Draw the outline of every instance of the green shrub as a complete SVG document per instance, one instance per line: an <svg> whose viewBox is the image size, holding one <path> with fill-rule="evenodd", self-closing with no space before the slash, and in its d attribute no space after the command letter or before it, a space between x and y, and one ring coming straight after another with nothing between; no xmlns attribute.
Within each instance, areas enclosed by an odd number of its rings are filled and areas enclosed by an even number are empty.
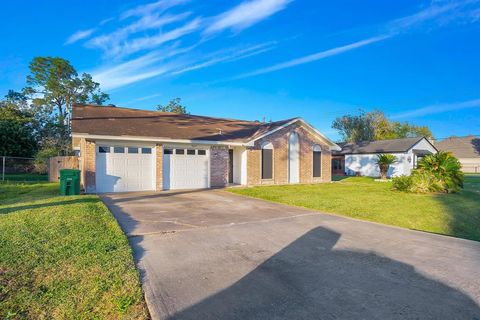
<svg viewBox="0 0 480 320"><path fill-rule="evenodd" d="M394 177L392 180L393 185L393 189L400 191L410 191L411 188L413 184L413 181L411 176L401 175L402 176Z"/></svg>
<svg viewBox="0 0 480 320"><path fill-rule="evenodd" d="M381 179L386 179L390 165L396 162L396 158L394 155L390 154L379 154L378 156L377 154L376 164L379 166Z"/></svg>
<svg viewBox="0 0 480 320"><path fill-rule="evenodd" d="M463 187L464 175L461 169L461 164L457 158L452 155L454 154L447 152L441 151L436 154L429 155L425 157L418 163L418 167L414 175L422 174L426 177L428 175L434 176L429 178L433 183L432 187L433 191L457 192Z"/></svg>
<svg viewBox="0 0 480 320"><path fill-rule="evenodd" d="M426 156L421 160L419 161L417 169L413 170L411 176L401 176L393 179L393 189L402 191L418 193L441 192L458 192L463 186L463 180L464 178L460 162L450 153L440 151L436 154Z"/></svg>

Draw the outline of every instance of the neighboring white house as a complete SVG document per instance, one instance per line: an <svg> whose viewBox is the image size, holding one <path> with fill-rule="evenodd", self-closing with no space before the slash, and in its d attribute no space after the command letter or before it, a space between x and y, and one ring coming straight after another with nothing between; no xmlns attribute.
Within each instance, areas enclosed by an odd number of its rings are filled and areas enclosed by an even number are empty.
<svg viewBox="0 0 480 320"><path fill-rule="evenodd" d="M380 176L379 168L376 162L378 154L393 154L396 158L396 162L390 166L387 176L391 177L403 175L410 175L411 171L417 166L419 160L426 155L437 153L437 149L425 137L420 138L410 138L386 140L370 141L355 143L349 143L339 144L343 150L332 153L334 157L343 161L344 174L349 175L356 175L376 177Z"/></svg>

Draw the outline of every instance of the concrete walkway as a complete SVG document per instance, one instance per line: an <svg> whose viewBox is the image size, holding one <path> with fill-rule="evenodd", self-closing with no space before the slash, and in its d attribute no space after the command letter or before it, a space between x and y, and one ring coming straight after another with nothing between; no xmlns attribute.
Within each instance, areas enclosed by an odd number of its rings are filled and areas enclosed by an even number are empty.
<svg viewBox="0 0 480 320"><path fill-rule="evenodd" d="M148 305L154 319L475 319L480 320L480 243L476 242L397 228L330 215L211 190L183 192L117 194L103 195L102 199L114 214L129 238L140 271Z"/></svg>

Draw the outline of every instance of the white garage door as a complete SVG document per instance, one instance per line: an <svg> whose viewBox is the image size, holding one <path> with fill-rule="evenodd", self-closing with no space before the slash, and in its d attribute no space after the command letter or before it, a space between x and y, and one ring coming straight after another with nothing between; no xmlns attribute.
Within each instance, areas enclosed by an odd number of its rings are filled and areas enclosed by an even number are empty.
<svg viewBox="0 0 480 320"><path fill-rule="evenodd" d="M96 146L96 188L97 192L117 192L138 191L155 190L155 158L154 149L150 147L124 146L110 146L101 144Z"/></svg>
<svg viewBox="0 0 480 320"><path fill-rule="evenodd" d="M208 168L209 164L209 159L208 150L191 148L164 148L163 167L163 187L165 190L172 189L192 189L209 188L209 172Z"/></svg>

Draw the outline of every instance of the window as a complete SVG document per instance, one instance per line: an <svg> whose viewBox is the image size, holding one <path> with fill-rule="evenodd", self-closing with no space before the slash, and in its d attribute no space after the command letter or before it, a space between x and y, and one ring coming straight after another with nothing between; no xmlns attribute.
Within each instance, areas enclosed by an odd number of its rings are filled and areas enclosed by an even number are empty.
<svg viewBox="0 0 480 320"><path fill-rule="evenodd" d="M317 145L315 145L313 149L313 177L321 177L321 148Z"/></svg>
<svg viewBox="0 0 480 320"><path fill-rule="evenodd" d="M127 150L128 148L128 153L131 154L137 154L138 152L138 148L136 147L128 147Z"/></svg>
<svg viewBox="0 0 480 320"><path fill-rule="evenodd" d="M175 154L183 154L181 155L185 154L185 150L183 149L175 149Z"/></svg>
<svg viewBox="0 0 480 320"><path fill-rule="evenodd" d="M110 153L110 147L104 146L99 146L99 153Z"/></svg>
<svg viewBox="0 0 480 320"><path fill-rule="evenodd" d="M201 155L206 155L206 150L200 150L196 151L199 152L196 154Z"/></svg>
<svg viewBox="0 0 480 320"><path fill-rule="evenodd" d="M268 143L262 146L262 156L261 167L262 171L261 173L262 179L272 179L273 177L273 145L270 143Z"/></svg>
<svg viewBox="0 0 480 320"><path fill-rule="evenodd" d="M188 149L187 151L187 155L195 155L195 150L193 149Z"/></svg>
<svg viewBox="0 0 480 320"><path fill-rule="evenodd" d="M125 153L125 148L123 147L114 147L114 153Z"/></svg>
<svg viewBox="0 0 480 320"><path fill-rule="evenodd" d="M171 149L164 149L164 154L173 154L173 150Z"/></svg>
<svg viewBox="0 0 480 320"><path fill-rule="evenodd" d="M150 154L152 153L152 149L151 148L143 147L145 148L141 148L141 153L144 154Z"/></svg>

